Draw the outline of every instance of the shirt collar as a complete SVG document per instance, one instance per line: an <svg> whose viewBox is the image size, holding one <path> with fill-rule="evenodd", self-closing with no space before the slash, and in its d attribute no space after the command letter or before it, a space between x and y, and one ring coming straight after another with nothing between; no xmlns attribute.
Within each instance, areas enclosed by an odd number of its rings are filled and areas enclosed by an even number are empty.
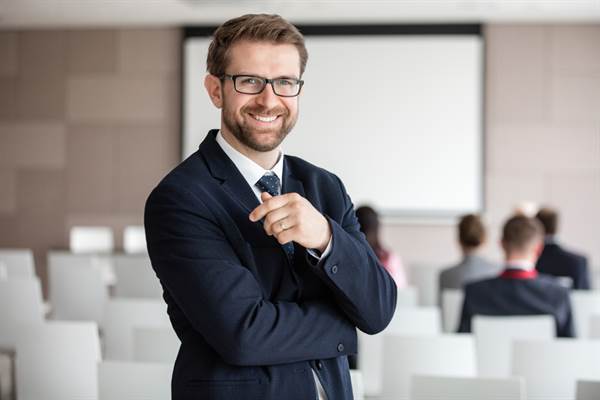
<svg viewBox="0 0 600 400"><path fill-rule="evenodd" d="M284 153L280 149L280 154L278 160L271 170L266 170L231 146L223 137L220 131L216 134L216 141L238 169L251 188L254 188L259 179L267 172L271 172L278 176L282 185L283 185L283 163Z"/></svg>
<svg viewBox="0 0 600 400"><path fill-rule="evenodd" d="M506 263L506 267L509 269L530 270L534 269L535 268L535 264L529 260L525 259L516 259L510 261Z"/></svg>

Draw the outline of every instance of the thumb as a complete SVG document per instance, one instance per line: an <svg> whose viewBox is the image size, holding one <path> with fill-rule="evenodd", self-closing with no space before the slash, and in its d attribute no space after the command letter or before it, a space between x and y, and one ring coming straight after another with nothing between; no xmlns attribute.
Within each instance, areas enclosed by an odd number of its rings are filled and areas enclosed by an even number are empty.
<svg viewBox="0 0 600 400"><path fill-rule="evenodd" d="M261 200L264 202L273 197L274 196L272 196L267 192L262 192L261 195Z"/></svg>

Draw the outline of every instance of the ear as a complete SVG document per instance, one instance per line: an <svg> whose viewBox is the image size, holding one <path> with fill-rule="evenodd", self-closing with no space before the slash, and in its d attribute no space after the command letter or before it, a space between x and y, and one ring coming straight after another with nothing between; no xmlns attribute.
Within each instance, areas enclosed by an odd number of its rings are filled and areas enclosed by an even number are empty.
<svg viewBox="0 0 600 400"><path fill-rule="evenodd" d="M536 261L540 256L543 250L544 246L544 242L540 241L539 241L535 244L534 251L534 256Z"/></svg>
<svg viewBox="0 0 600 400"><path fill-rule="evenodd" d="M218 108L222 108L223 100L222 98L221 81L218 77L210 74L207 74L204 81L204 85L211 100L214 105Z"/></svg>

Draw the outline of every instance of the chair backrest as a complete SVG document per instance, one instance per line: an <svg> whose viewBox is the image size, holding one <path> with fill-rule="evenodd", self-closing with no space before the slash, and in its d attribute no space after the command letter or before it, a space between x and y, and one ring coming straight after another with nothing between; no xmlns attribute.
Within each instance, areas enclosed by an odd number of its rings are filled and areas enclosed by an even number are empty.
<svg viewBox="0 0 600 400"><path fill-rule="evenodd" d="M425 337L406 337L394 335L384 335L384 342L383 385L382 398L403 400L409 398L410 390L410 377L414 374L474 377L476 373L476 366L474 341L470 334L461 335L445 335Z"/></svg>
<svg viewBox="0 0 600 400"><path fill-rule="evenodd" d="M1 264L7 279L18 278L31 278L35 277L35 267L33 253L31 249L0 249L0 264Z"/></svg>
<svg viewBox="0 0 600 400"><path fill-rule="evenodd" d="M134 327L171 327L170 323L166 310L166 304L161 300L137 299L123 299L112 299L107 302L105 308L101 326L104 334L104 343L105 355L104 359L109 360L114 360L129 361L133 359L134 349Z"/></svg>
<svg viewBox="0 0 600 400"><path fill-rule="evenodd" d="M350 370L351 382L352 382L353 400L364 400L364 389L362 373L360 370Z"/></svg>
<svg viewBox="0 0 600 400"><path fill-rule="evenodd" d="M556 327L553 317L548 315L540 315L538 316L474 316L473 321L473 333L476 341L478 375L484 377L509 377L512 366L511 358L512 354L512 342L517 339L529 339L552 340L555 336Z"/></svg>
<svg viewBox="0 0 600 400"><path fill-rule="evenodd" d="M418 302L420 306L433 306L437 305L438 287L438 279L439 273L442 268L440 265L435 265L415 264L409 266L409 279L410 285L418 288Z"/></svg>
<svg viewBox="0 0 600 400"><path fill-rule="evenodd" d="M464 292L460 289L446 289L442 291L442 314L443 322L442 324L444 333L453 333L457 331L460 320L464 298Z"/></svg>
<svg viewBox="0 0 600 400"><path fill-rule="evenodd" d="M146 253L147 251L145 233L144 226L132 226L126 226L123 233L123 246L124 252L129 254Z"/></svg>
<svg viewBox="0 0 600 400"><path fill-rule="evenodd" d="M599 362L600 358L600 342L577 339L570 339L560 338L549 341L545 340L534 341L530 340L516 340L513 344L513 364L512 371L513 375L524 377L526 382L527 396L528 400L562 400L575 398L576 381L586 379L596 380L600 378Z"/></svg>
<svg viewBox="0 0 600 400"><path fill-rule="evenodd" d="M425 375L414 375L411 380L411 400L474 400L491 399L514 400L525 400L525 384L522 378L518 377L506 378L457 377L448 377Z"/></svg>
<svg viewBox="0 0 600 400"><path fill-rule="evenodd" d="M441 334L441 317L439 307L415 307L413 308L402 308L396 309L395 313L390 323L383 332L387 334L410 335L434 335Z"/></svg>
<svg viewBox="0 0 600 400"><path fill-rule="evenodd" d="M174 364L181 342L171 327L156 327L138 326L133 328L133 360L143 362L157 362Z"/></svg>
<svg viewBox="0 0 600 400"><path fill-rule="evenodd" d="M161 299L163 291L159 281L152 267L148 255L141 254L131 255L121 255L113 256L113 266L116 280L114 288L114 296L119 297L148 298Z"/></svg>
<svg viewBox="0 0 600 400"><path fill-rule="evenodd" d="M579 290L575 290L570 292L573 315L575 327L575 333L578 338L590 338L590 320L593 314L600 314L600 291Z"/></svg>
<svg viewBox="0 0 600 400"><path fill-rule="evenodd" d="M89 320L99 323L102 318L104 305L108 299L108 289L105 282L105 278L101 269L93 265L89 258L83 258L80 265L71 258L58 257L60 258L49 257L49 296L52 307L52 318L59 320Z"/></svg>
<svg viewBox="0 0 600 400"><path fill-rule="evenodd" d="M441 334L440 319L440 313L438 307L402 307L396 309L394 316L386 329L382 333L375 335L369 335L359 332L358 367L363 372L364 390L366 395L371 396L378 396L381 392L384 345L384 335L390 334L408 336L429 336Z"/></svg>
<svg viewBox="0 0 600 400"><path fill-rule="evenodd" d="M16 369L17 399L22 400L34 400L97 399L98 394L97 375L97 364L100 360L100 345L97 325L92 322L49 322L40 324L24 325L21 329L21 333L17 341L16 358Z"/></svg>
<svg viewBox="0 0 600 400"><path fill-rule="evenodd" d="M162 400L171 398L171 385L172 365L168 364L112 361L105 361L98 364L98 374L99 400L132 400L136 399L151 400Z"/></svg>
<svg viewBox="0 0 600 400"><path fill-rule="evenodd" d="M74 253L111 253L114 249L114 241L113 232L110 227L98 226L75 226L70 229L70 251Z"/></svg>
<svg viewBox="0 0 600 400"><path fill-rule="evenodd" d="M600 313L591 316L590 321L590 339L600 339Z"/></svg>
<svg viewBox="0 0 600 400"><path fill-rule="evenodd" d="M418 289L413 286L408 286L397 289L397 299L396 308L405 307L416 307L418 303Z"/></svg>
<svg viewBox="0 0 600 400"><path fill-rule="evenodd" d="M31 278L29 279L12 279L0 281L0 347L14 349L16 345L16 341L19 335L19 330L20 324L27 323L34 324L43 322L44 318L43 303L41 286L38 278Z"/></svg>
<svg viewBox="0 0 600 400"><path fill-rule="evenodd" d="M600 380L578 380L576 383L576 400L597 400L600 396Z"/></svg>

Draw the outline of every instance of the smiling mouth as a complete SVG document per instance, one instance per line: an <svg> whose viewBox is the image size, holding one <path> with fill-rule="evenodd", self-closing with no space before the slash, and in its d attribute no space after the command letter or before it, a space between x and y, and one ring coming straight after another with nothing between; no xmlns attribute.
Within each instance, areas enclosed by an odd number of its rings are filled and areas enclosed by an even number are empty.
<svg viewBox="0 0 600 400"><path fill-rule="evenodd" d="M279 116L278 115L268 116L264 116L253 114L250 113L249 115L254 119L261 122L268 123L275 121Z"/></svg>

